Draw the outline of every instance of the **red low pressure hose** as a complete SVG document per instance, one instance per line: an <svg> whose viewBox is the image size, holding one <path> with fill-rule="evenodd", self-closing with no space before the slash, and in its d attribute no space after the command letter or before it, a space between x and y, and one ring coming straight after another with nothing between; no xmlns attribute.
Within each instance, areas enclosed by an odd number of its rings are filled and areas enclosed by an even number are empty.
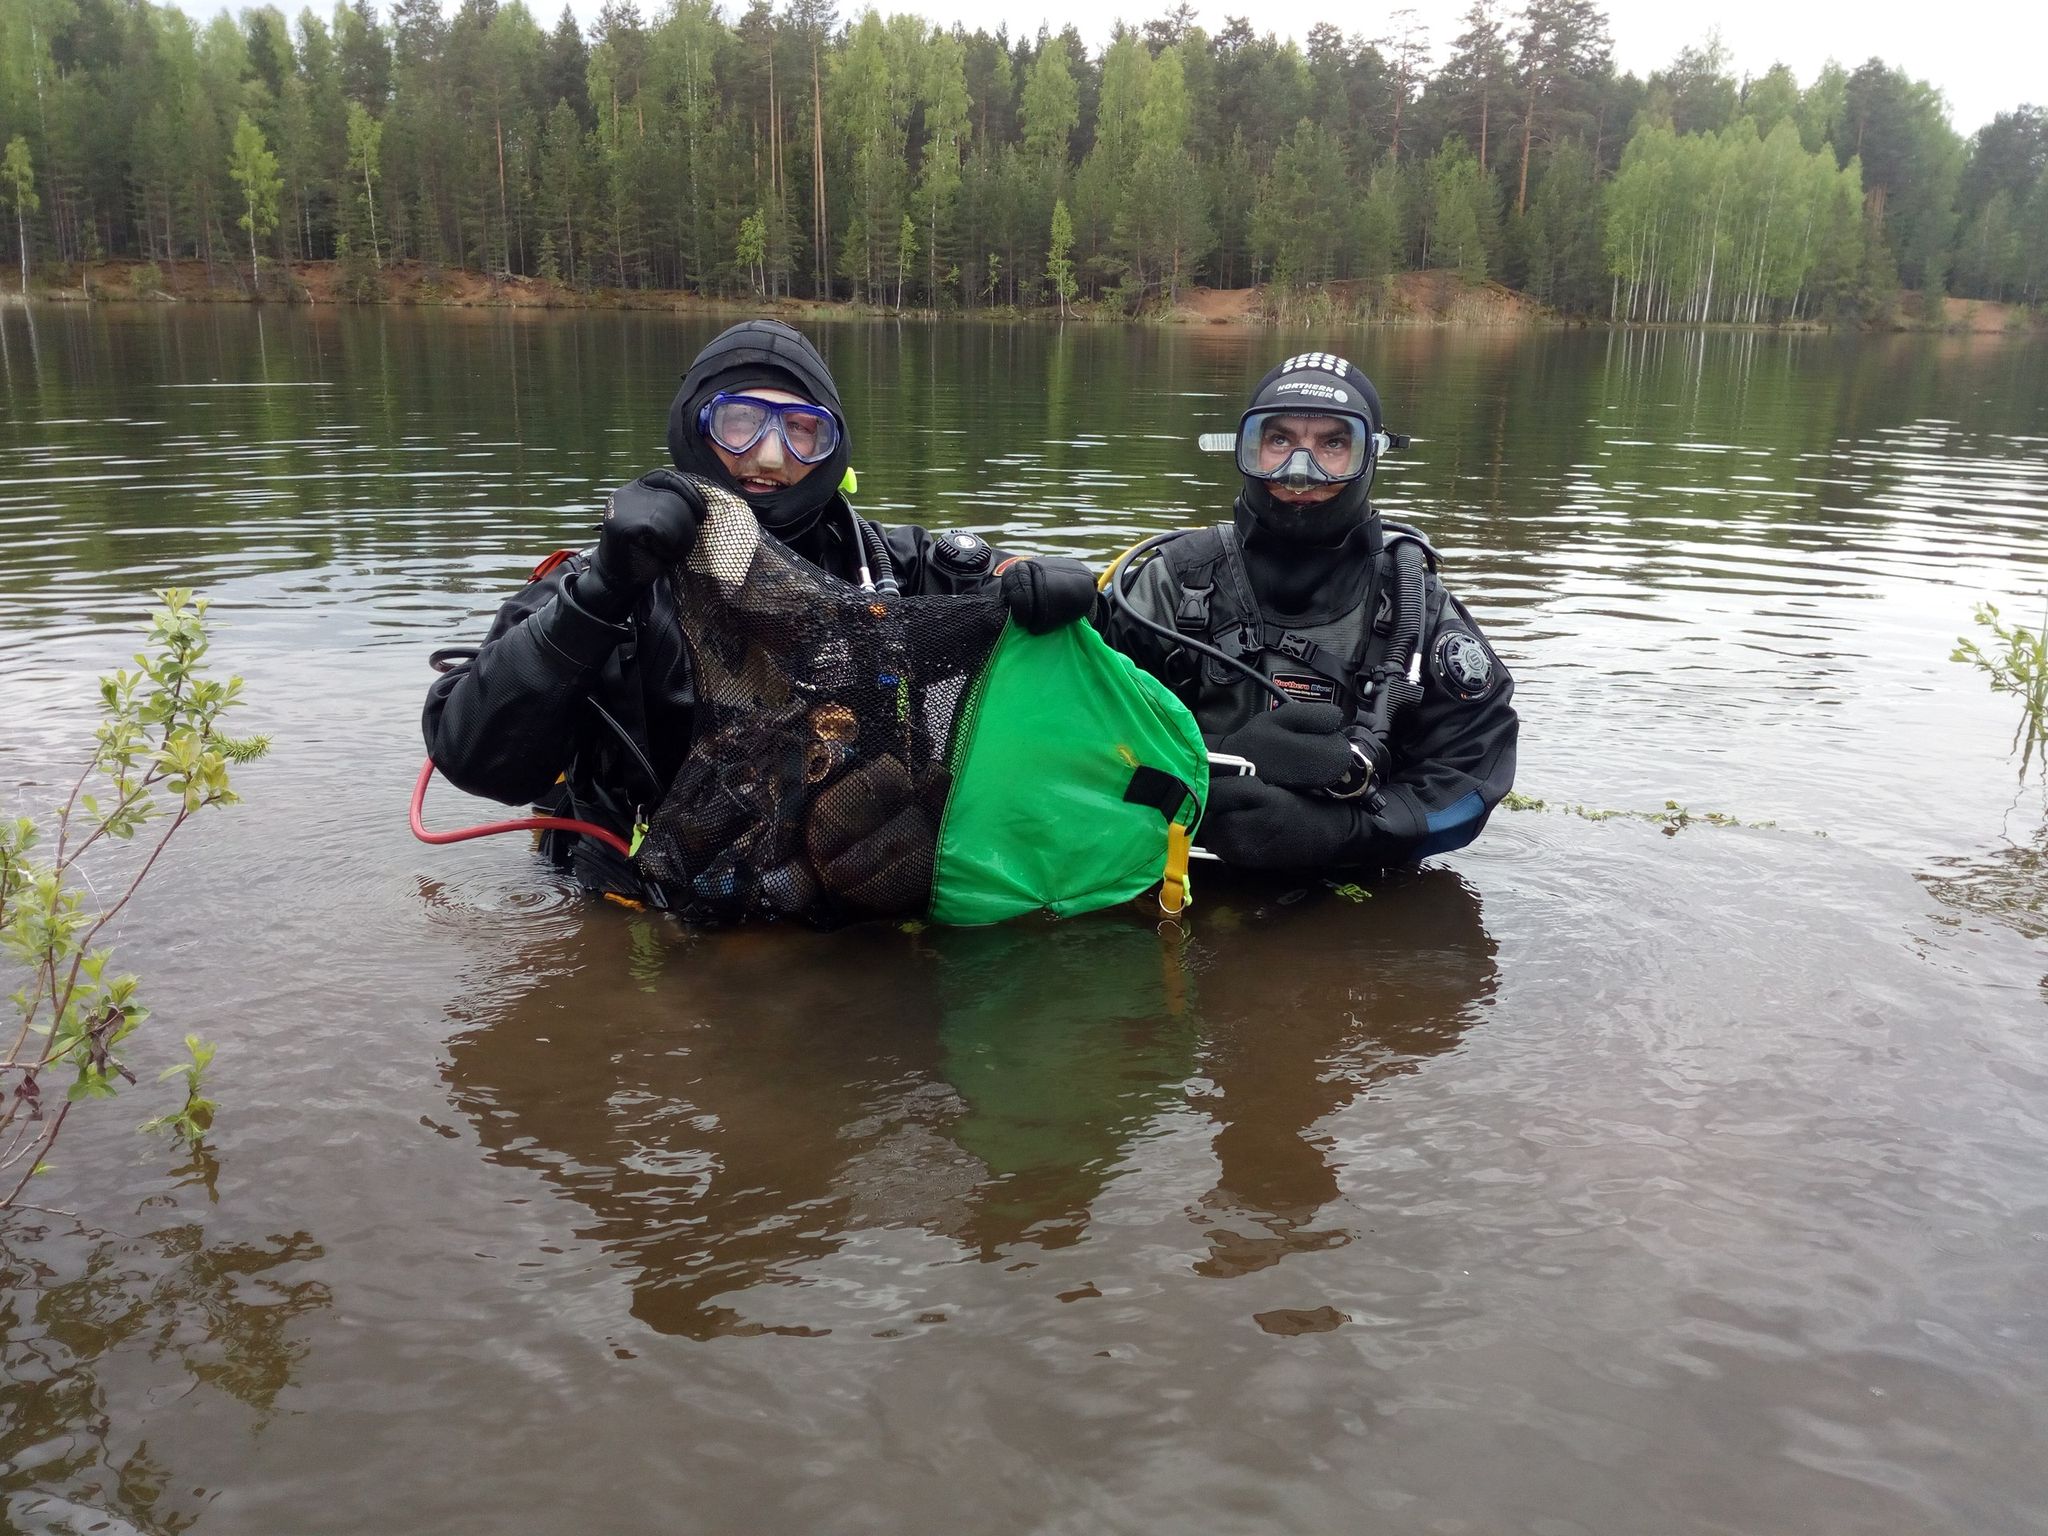
<svg viewBox="0 0 2048 1536"><path fill-rule="evenodd" d="M432 832L426 829L422 819L425 794L435 770L435 763L430 757L424 762L413 791L410 810L410 826L414 836L427 844L444 845L494 835L529 830L563 830L596 838L630 859L633 851L626 840L610 830L587 821L551 816L532 816L486 823L444 832Z"/></svg>

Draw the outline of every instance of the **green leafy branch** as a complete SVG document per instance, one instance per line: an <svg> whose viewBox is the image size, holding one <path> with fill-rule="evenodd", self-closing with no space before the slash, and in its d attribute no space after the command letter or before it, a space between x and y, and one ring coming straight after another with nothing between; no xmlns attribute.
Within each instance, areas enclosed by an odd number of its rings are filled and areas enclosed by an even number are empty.
<svg viewBox="0 0 2048 1536"><path fill-rule="evenodd" d="M120 1082L135 1082L118 1051L147 1017L134 975L108 975L112 954L102 936L142 886L173 837L196 813L237 802L230 771L265 754L268 738L231 736L222 727L223 716L241 705L242 678L215 680L204 675L206 602L179 588L163 591L135 670L121 670L100 681L101 718L91 755L47 826L26 815L0 821L0 962L25 978L8 1000L16 1016L14 1039L0 1060L0 1209L13 1206L30 1180L48 1166L47 1157L75 1103L114 1096ZM194 1141L210 1126L214 1106L202 1093L202 1078L214 1048L188 1035L189 1059L164 1074L184 1077L187 1093L183 1108L148 1123ZM119 894L108 906L94 906L80 860L114 842L147 849ZM53 1080L66 1080L61 1103L49 1102Z"/></svg>
<svg viewBox="0 0 2048 1536"><path fill-rule="evenodd" d="M1950 659L1968 663L1989 675L1993 691L2012 695L2022 700L2023 714L2015 729L2011 749L2019 754L2019 778L2024 783L2030 766L2039 766L2048 776L2048 607L2039 631L2004 622L1995 604L1979 603L1972 612L1977 625L1990 632L1989 649L1967 636L1959 638Z"/></svg>

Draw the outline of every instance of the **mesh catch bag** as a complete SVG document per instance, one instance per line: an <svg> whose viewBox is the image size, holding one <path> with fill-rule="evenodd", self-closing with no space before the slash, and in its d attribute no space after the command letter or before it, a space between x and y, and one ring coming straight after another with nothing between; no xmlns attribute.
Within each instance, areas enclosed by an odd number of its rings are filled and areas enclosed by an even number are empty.
<svg viewBox="0 0 2048 1536"><path fill-rule="evenodd" d="M881 596L818 570L765 533L740 497L698 478L708 515L690 557L670 574L698 692L692 750L650 823L637 859L641 874L684 919L717 924L770 915L827 926L874 917L930 917L942 922L985 924L1039 909L1072 914L1128 899L1159 883L1206 793L1206 755L1193 720L1172 696L1079 624L1036 638L1012 626L997 595Z"/></svg>

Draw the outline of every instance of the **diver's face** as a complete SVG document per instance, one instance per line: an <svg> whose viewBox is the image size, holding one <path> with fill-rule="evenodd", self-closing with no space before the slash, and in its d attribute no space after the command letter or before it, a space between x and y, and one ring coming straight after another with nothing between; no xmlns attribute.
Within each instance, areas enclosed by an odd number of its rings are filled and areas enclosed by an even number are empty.
<svg viewBox="0 0 2048 1536"><path fill-rule="evenodd" d="M1318 465L1331 474L1344 474L1349 470L1358 424L1342 416L1282 416L1269 417L1261 428L1256 460L1264 473L1277 472L1298 449L1307 449ZM1333 499L1343 488L1343 483L1321 483L1294 490L1280 482L1271 482L1268 489L1275 501L1292 505L1313 505Z"/></svg>
<svg viewBox="0 0 2048 1536"><path fill-rule="evenodd" d="M781 433L770 428L743 454L734 455L712 437L706 437L720 463L741 491L747 493L770 493L798 482L819 466L805 463L786 452ZM749 387L745 392L747 396L777 403L796 404L816 404L802 395L781 389Z"/></svg>

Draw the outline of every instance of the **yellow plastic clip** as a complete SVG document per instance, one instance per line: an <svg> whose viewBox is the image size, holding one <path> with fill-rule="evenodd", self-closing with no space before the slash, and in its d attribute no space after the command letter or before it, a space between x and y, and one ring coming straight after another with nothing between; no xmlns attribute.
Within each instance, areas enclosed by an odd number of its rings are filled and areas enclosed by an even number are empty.
<svg viewBox="0 0 2048 1536"><path fill-rule="evenodd" d="M1166 865L1158 897L1161 910L1169 915L1177 915L1191 903L1189 871L1191 838L1187 827L1178 820L1170 824Z"/></svg>
<svg viewBox="0 0 2048 1536"><path fill-rule="evenodd" d="M839 487L840 491L849 496L858 495L858 481L856 472L850 464L842 476Z"/></svg>
<svg viewBox="0 0 2048 1536"><path fill-rule="evenodd" d="M635 822L629 844L628 857L636 857L640 851L649 828L645 821Z"/></svg>

